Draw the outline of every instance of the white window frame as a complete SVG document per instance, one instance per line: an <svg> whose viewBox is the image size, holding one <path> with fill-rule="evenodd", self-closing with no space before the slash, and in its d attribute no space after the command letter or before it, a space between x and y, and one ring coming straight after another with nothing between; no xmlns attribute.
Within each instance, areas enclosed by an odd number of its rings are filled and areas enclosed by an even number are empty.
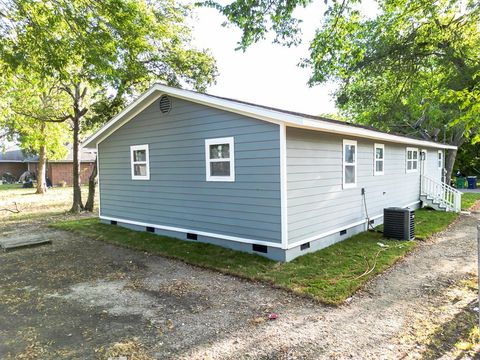
<svg viewBox="0 0 480 360"><path fill-rule="evenodd" d="M235 182L235 158L234 141L234 137L227 137L223 138L205 139L205 148L206 170L206 181L229 182ZM221 144L229 144L229 150L230 156L227 160L226 158L220 159L210 159L210 145L217 145ZM211 176L210 164L213 162L224 162L229 160L230 164L230 176Z"/></svg>
<svg viewBox="0 0 480 360"><path fill-rule="evenodd" d="M343 189L354 188L357 186L357 168L358 148L357 141L345 139L343 140L342 149L342 167ZM345 158L345 146L347 145L354 145L355 147L354 162L352 163L346 163ZM353 165L354 166L354 170L355 182L353 183L346 183L345 170L345 169L347 165L351 166Z"/></svg>
<svg viewBox="0 0 480 360"><path fill-rule="evenodd" d="M383 144L375 143L374 146L374 152L373 156L374 162L374 176L379 176L384 175L385 167L384 169L385 163L385 145ZM382 159L377 159L376 156L376 151L379 147L380 148L384 151L382 151L383 156ZM377 162L382 162L382 171L378 171L376 170L377 168L376 166Z"/></svg>
<svg viewBox="0 0 480 360"><path fill-rule="evenodd" d="M406 149L405 156L405 165L406 173L414 173L419 171L419 158L420 154L418 148L411 147L407 147ZM412 158L410 161L408 158L408 152L411 151L412 151ZM408 163L409 161L412 162L412 169L408 169ZM413 153L416 152L417 154L417 158L415 159L413 159ZM413 169L413 163L416 162L416 167L417 168Z"/></svg>
<svg viewBox="0 0 480 360"><path fill-rule="evenodd" d="M149 147L148 143L143 145L134 145L130 146L131 169L131 172L132 180L150 180L150 174ZM136 165L137 164L145 164L146 166L146 175L135 175L134 169L134 165ZM145 150L146 157L146 161L134 161L134 151Z"/></svg>
<svg viewBox="0 0 480 360"><path fill-rule="evenodd" d="M438 150L437 157L437 163L438 169L442 170L444 166L443 165L443 152L442 150Z"/></svg>

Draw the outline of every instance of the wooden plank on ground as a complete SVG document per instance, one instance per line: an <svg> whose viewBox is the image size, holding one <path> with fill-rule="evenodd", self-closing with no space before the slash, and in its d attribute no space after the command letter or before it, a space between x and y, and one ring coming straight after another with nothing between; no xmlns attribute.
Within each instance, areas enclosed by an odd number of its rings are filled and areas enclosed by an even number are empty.
<svg viewBox="0 0 480 360"><path fill-rule="evenodd" d="M42 235L26 235L24 236L17 236L5 238L0 238L0 247L5 251L22 247L38 245L51 243L50 239Z"/></svg>

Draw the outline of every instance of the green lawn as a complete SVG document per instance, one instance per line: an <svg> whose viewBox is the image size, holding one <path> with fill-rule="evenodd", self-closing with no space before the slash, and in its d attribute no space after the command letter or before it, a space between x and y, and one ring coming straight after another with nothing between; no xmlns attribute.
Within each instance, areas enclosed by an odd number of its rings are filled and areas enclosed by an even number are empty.
<svg viewBox="0 0 480 360"><path fill-rule="evenodd" d="M480 200L480 193L463 193L462 198L462 202L461 206L462 210L467 210L474 205L477 200Z"/></svg>
<svg viewBox="0 0 480 360"><path fill-rule="evenodd" d="M263 281L315 299L328 304L339 304L352 295L370 279L392 265L417 245L416 241L400 241L384 239L380 232L365 232L322 250L302 256L288 263L278 263L257 255L239 252L208 244L182 241L145 232L138 232L119 227L103 224L96 218L53 223L53 227L74 232L95 239L184 261L184 262L249 279ZM417 232L422 239L446 228L458 215L423 209L416 211Z"/></svg>
<svg viewBox="0 0 480 360"><path fill-rule="evenodd" d="M0 191L4 190L21 189L23 185L24 184L0 184Z"/></svg>

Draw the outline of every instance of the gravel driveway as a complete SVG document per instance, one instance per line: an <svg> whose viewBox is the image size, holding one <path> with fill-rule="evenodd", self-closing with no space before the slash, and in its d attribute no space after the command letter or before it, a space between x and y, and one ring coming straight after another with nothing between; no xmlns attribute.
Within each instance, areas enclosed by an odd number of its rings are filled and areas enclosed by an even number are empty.
<svg viewBox="0 0 480 360"><path fill-rule="evenodd" d="M332 359L385 359L418 358L424 349L407 336L415 322L423 316L428 317L432 308L445 307L455 312L455 307L445 297L446 291L476 269L476 251L475 246L477 215L463 216L446 232L426 243L388 272L373 281L347 304L336 308L324 306L270 287L190 266L180 262L125 249L52 229L32 220L8 225L0 225L0 233L8 237L19 233L42 233L52 239L53 245L24 249L0 254L0 358L78 359L105 358L122 350L137 352L137 358L182 359ZM267 315L273 312L280 314L278 320L268 321Z"/></svg>

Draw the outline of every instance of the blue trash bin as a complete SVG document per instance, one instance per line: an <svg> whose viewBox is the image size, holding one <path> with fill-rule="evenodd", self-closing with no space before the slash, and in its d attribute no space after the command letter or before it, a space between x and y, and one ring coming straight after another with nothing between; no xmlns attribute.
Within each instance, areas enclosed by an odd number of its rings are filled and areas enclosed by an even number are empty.
<svg viewBox="0 0 480 360"><path fill-rule="evenodd" d="M468 189L475 189L477 188L476 184L477 178L476 176L468 176L467 179L468 185Z"/></svg>

